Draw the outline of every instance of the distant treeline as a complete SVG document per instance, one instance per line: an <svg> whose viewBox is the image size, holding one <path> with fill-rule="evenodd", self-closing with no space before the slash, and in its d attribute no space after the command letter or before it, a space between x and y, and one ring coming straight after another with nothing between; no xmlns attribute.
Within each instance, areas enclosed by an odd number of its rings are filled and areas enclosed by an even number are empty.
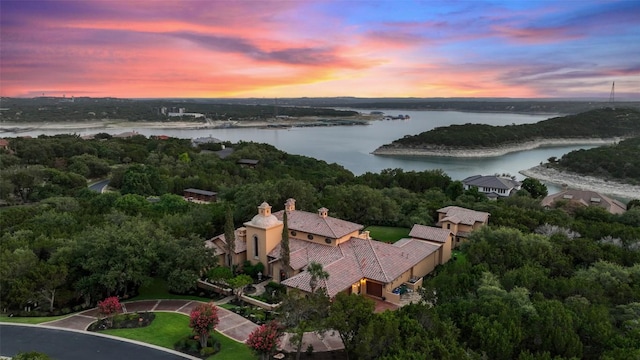
<svg viewBox="0 0 640 360"><path fill-rule="evenodd" d="M590 110L602 108L613 105L605 101L534 99L451 98L367 98L345 97L335 97L331 98L280 98L276 100L279 105L296 106L327 107L368 109L423 110L483 112L531 113L574 114ZM274 104L274 99L212 99L206 101L245 104ZM640 101L624 101L615 103L615 107L640 109Z"/></svg>
<svg viewBox="0 0 640 360"><path fill-rule="evenodd" d="M554 166L558 166L564 169L581 174L605 178L619 179L625 182L635 184L640 184L640 136L622 141L616 145L598 147L586 150L583 149L574 151L564 155Z"/></svg>
<svg viewBox="0 0 640 360"><path fill-rule="evenodd" d="M520 143L540 139L604 138L621 137L628 137L640 134L640 111L633 109L620 109L605 108L593 110L579 114L553 118L533 124L527 124L499 126L476 124L452 125L438 128L412 136L408 136L394 141L391 146L399 147L426 148L448 147L453 148L470 148L493 147Z"/></svg>
<svg viewBox="0 0 640 360"><path fill-rule="evenodd" d="M354 111L344 111L325 108L300 107L268 105L214 103L209 101L143 100L136 100L109 98L61 98L43 97L30 99L12 98L1 98L0 103L0 122L55 122L101 120L107 120L112 119L132 121L183 121L187 120L199 122L205 121L202 117L196 118L192 116L172 117L167 116L166 112L177 112L180 108L189 113L202 113L205 117L215 120L260 120L283 116L300 117L305 116L350 117L359 114ZM165 109L164 113L160 110Z"/></svg>

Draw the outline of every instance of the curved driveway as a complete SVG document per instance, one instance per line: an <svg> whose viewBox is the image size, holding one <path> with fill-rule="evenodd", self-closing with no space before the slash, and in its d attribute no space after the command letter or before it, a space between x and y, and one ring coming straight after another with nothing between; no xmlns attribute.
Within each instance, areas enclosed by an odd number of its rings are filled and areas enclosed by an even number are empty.
<svg viewBox="0 0 640 360"><path fill-rule="evenodd" d="M196 359L196 358L166 349L157 349L153 346L143 345L94 333L49 328L36 325L14 324L2 323L0 327L0 354L4 356L14 356L20 352L36 351L45 353L54 359L77 360L102 360L125 359L148 360L171 360Z"/></svg>
<svg viewBox="0 0 640 360"><path fill-rule="evenodd" d="M38 347L22 348L23 349L42 351L50 355L54 358L67 359L118 359L111 351L107 357L96 357L91 351L102 348L91 345L84 345L85 341L75 340L82 335L91 337L93 336L109 338L113 343L119 341L102 334L86 332L89 325L97 320L98 310L95 308L60 319L32 326L25 326L24 332L30 332L39 329L56 331L55 328L70 330L71 331L63 331L57 335L41 334L42 339L25 337L27 342L59 344L50 350L42 350ZM244 343L247 339L250 333L256 329L258 325L231 311L218 306L219 322L215 330L234 340ZM193 308L201 302L198 301L165 299L167 300L144 300L123 303L125 312L171 312L180 313L188 316ZM320 352L343 349L344 347L339 336L333 332L329 332L322 337L314 333L305 333L303 340L304 344L312 344L315 351ZM13 348L5 345L12 342L11 337L5 337L5 332L12 324L2 323L0 329L0 354L7 356L8 351ZM182 356L175 354L164 354L171 357L145 357L131 356L127 353L119 353L121 359L179 359L185 357L195 359L186 355ZM289 341L291 334L286 333L281 342L284 351L295 351ZM61 341L48 341L49 336L58 336ZM68 354L82 353L76 357ZM126 351L124 348L114 347L119 350ZM72 341L63 340L68 336ZM61 352L65 356L55 356ZM155 349L154 354L162 351ZM223 299L219 304L229 299ZM136 344L128 343L130 347ZM123 358L122 354L127 354ZM87 356L90 352L91 356Z"/></svg>

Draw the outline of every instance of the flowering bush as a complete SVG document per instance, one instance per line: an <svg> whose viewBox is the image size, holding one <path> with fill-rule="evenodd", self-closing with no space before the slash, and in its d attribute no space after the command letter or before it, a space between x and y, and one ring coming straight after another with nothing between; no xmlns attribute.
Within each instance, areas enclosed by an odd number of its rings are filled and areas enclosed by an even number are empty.
<svg viewBox="0 0 640 360"><path fill-rule="evenodd" d="M119 301L119 300L116 296L106 298L102 301L98 302L98 307L99 313L106 318L110 318L118 312L122 310L122 306ZM111 326L111 321L108 321L107 326Z"/></svg>
<svg viewBox="0 0 640 360"><path fill-rule="evenodd" d="M113 315L122 310L122 306L119 301L119 300L116 296L106 298L102 301L98 302L98 307L99 311L103 316L108 317Z"/></svg>
<svg viewBox="0 0 640 360"><path fill-rule="evenodd" d="M219 322L217 311L217 307L212 303L208 303L204 304L200 304L190 312L190 322L189 326L193 329L193 331L199 338L200 344L202 348L206 348L209 335L212 332Z"/></svg>
<svg viewBox="0 0 640 360"><path fill-rule="evenodd" d="M260 354L261 358L266 359L277 350L280 344L280 339L283 334L282 328L276 321L272 321L263 325L262 325L256 329L250 334L246 343L249 347L253 349L256 353Z"/></svg>

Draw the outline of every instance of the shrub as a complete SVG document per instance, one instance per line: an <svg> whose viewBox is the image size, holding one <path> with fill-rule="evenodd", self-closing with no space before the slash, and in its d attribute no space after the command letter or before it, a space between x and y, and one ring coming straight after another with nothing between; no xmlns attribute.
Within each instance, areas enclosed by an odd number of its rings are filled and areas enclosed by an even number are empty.
<svg viewBox="0 0 640 360"><path fill-rule="evenodd" d="M191 311L190 318L190 322L189 326L192 328L194 333L200 337L200 343L202 348L206 347L208 338L211 333L219 321L217 313L217 307L212 303L207 303L205 304L201 304L197 306Z"/></svg>
<svg viewBox="0 0 640 360"><path fill-rule="evenodd" d="M205 347L200 350L200 355L204 357L204 356L208 356L212 355L216 353L215 349L212 347Z"/></svg>

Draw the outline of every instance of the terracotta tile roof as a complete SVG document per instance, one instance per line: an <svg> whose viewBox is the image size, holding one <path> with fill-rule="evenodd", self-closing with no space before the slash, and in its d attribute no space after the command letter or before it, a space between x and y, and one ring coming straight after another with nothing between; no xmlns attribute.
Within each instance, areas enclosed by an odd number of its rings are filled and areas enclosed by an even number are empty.
<svg viewBox="0 0 640 360"><path fill-rule="evenodd" d="M226 254L226 246L227 242L224 234L221 234L214 237L209 240L205 241L205 245L209 247L208 243L214 244L216 247L222 251L221 254ZM246 251L247 247L246 242L241 239L239 230L237 228L235 231L235 244L234 253L238 254ZM218 254L217 249L215 254Z"/></svg>
<svg viewBox="0 0 640 360"><path fill-rule="evenodd" d="M444 208L437 210L438 213L443 213L446 215L440 222L444 221L448 221L457 224L461 223L467 225L474 225L475 222L487 223L489 218L490 214L486 212L481 212L455 206L449 206Z"/></svg>
<svg viewBox="0 0 640 360"><path fill-rule="evenodd" d="M304 240L294 238L290 238L290 265L295 270L299 270L307 266L309 262L313 261L322 264L328 264L343 257L342 252L339 247L314 243ZM270 257L276 259L280 259L281 245L280 243L267 255Z"/></svg>
<svg viewBox="0 0 640 360"><path fill-rule="evenodd" d="M362 273L358 268L357 263L351 258L342 258L338 260L323 266L323 270L327 271L330 275L326 281L320 281L317 287L324 287L330 297L334 297L338 293L346 289L356 282L363 278ZM311 277L308 272L304 271L296 275L283 281L282 284L299 289L303 291L310 292L311 288L309 284Z"/></svg>
<svg viewBox="0 0 640 360"><path fill-rule="evenodd" d="M594 205L599 206L614 214L621 214L626 212L626 206L619 201L602 194L592 191L568 189L555 194L549 195L542 200L541 205L547 208L557 201L561 200L578 202L586 206Z"/></svg>
<svg viewBox="0 0 640 360"><path fill-rule="evenodd" d="M288 228L292 230L305 232L331 238L339 238L349 234L355 231L362 230L365 226L329 216L324 217L318 214L299 210L289 211L287 216L288 224ZM273 214L282 221L284 209Z"/></svg>
<svg viewBox="0 0 640 360"><path fill-rule="evenodd" d="M417 224L415 224L408 235L414 238L444 243L448 240L451 234L451 231L445 229Z"/></svg>
<svg viewBox="0 0 640 360"><path fill-rule="evenodd" d="M388 283L394 280L428 256L439 249L441 245L434 244L414 239L404 239L394 244L389 244L373 240L352 237L349 241L343 243L336 247L313 243L304 240L290 239L291 257L291 264L294 269L303 269L309 262L314 261L323 265L324 270L330 274L329 278L324 285L327 289L329 296L334 296L362 278L366 278L384 283ZM282 282L288 286L298 288L304 291L310 291L309 283L310 275L304 271ZM268 255L279 258L281 248L277 247Z"/></svg>

